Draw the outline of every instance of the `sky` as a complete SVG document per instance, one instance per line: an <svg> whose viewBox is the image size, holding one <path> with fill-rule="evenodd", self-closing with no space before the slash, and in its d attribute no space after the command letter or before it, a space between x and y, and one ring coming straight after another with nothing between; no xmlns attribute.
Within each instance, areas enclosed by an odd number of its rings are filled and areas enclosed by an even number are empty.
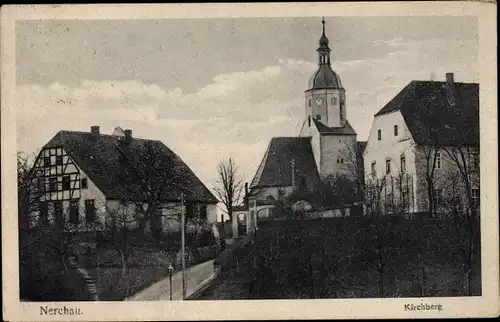
<svg viewBox="0 0 500 322"><path fill-rule="evenodd" d="M233 157L243 178L251 182L271 138L277 136L296 136L305 114L304 95L310 77L317 67L317 50L321 29L321 17L302 18L176 19L154 20L33 20L16 22L16 89L18 150L32 155L61 130L89 131L91 125L100 125L101 133L111 134L115 126L132 130L135 137L160 140L180 156L210 189L217 181L216 166L220 160ZM446 72L453 72L458 82L478 82L478 45L477 22L475 17L429 16L425 17L326 17L326 34L330 41L332 67L339 76L346 91L347 117L358 134L358 140L366 140L374 114L412 80L444 80Z"/></svg>

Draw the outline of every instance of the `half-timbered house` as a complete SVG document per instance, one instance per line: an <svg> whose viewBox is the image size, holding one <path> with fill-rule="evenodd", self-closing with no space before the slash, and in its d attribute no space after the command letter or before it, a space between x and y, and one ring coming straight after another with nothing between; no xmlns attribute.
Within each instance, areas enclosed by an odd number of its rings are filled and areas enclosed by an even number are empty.
<svg viewBox="0 0 500 322"><path fill-rule="evenodd" d="M187 216L196 216L209 223L216 221L216 206L218 201L181 158L160 141L133 138L131 130L115 129L112 135L100 134L98 126L92 126L90 132L60 131L42 148L35 161L32 173L40 195L40 207L31 224L68 225L76 229L104 229L107 225L115 224L118 217L123 225L138 225L147 211L149 220L144 223L144 229L150 229L154 226L165 230L176 230L181 225L178 216L181 211L181 193L185 204L184 210Z"/></svg>

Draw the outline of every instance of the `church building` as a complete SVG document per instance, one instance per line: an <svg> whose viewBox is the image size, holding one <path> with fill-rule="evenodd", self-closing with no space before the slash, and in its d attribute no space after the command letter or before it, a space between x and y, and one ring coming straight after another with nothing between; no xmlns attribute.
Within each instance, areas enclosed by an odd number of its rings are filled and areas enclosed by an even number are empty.
<svg viewBox="0 0 500 322"><path fill-rule="evenodd" d="M325 22L323 18L322 23L322 32L317 50L318 60L318 68L311 77L304 94L304 120L298 136L272 138L250 186L251 208L252 202L258 217L267 217L273 206L275 200L290 193L298 186L310 189L319 183L321 179L339 174L348 174L349 168L346 164L354 160L347 160L348 151L358 151L365 142L357 142L356 138L357 134L347 119L346 98L346 91L343 86L339 75L332 69L329 42L325 32ZM363 154L355 152L356 157Z"/></svg>

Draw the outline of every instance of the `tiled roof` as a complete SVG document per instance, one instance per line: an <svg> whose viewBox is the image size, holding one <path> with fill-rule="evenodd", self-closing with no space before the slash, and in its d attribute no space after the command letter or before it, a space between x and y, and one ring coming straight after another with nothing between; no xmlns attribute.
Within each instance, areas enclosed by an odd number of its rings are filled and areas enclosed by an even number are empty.
<svg viewBox="0 0 500 322"><path fill-rule="evenodd" d="M181 174L175 182L165 182L164 188L169 192L165 194L172 200L177 200L178 196L174 192L179 188L185 191L186 197L193 201L214 203L218 201L186 164L171 150L160 141L132 138L127 142L121 137L111 135L93 134L88 132L66 131L60 131L43 147L62 147L84 172L88 175L90 180L110 199L124 199L137 200L141 194L141 189L138 182L133 196L132 193L130 176L144 163L140 161L147 157L146 149L150 148L158 159L156 164L170 165L168 170L163 169L158 171L170 171ZM154 170L149 172L154 174Z"/></svg>
<svg viewBox="0 0 500 322"><path fill-rule="evenodd" d="M475 83L454 83L455 105L449 104L446 86L446 82L422 81L412 81L374 116L377 116L399 110L403 117L415 142L424 145L430 144L444 146L460 146L464 145L479 146L479 85Z"/></svg>
<svg viewBox="0 0 500 322"><path fill-rule="evenodd" d="M251 188L277 186L292 186L292 159L295 163L295 184L298 185L304 180L307 185L314 184L320 180L318 174L314 157L311 145L311 137L274 137L271 141L253 180L250 186Z"/></svg>
<svg viewBox="0 0 500 322"><path fill-rule="evenodd" d="M314 123L316 127L321 135L356 135L356 132L347 120L346 121L345 125L342 127L329 127L325 125L320 121L317 120L313 118Z"/></svg>

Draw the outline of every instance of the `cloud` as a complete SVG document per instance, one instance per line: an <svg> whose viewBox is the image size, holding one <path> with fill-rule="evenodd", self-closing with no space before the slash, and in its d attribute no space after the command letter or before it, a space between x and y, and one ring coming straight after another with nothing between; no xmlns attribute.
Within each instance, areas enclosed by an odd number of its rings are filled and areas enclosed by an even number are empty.
<svg viewBox="0 0 500 322"><path fill-rule="evenodd" d="M161 140L179 154L200 178L209 186L216 180L215 168L219 160L230 155L235 158L247 179L251 180L272 136L296 136L304 116L304 93L309 78L317 67L316 62L287 58L278 58L274 63L260 68L223 73L213 76L209 82L190 92L181 87L164 88L158 83L146 83L136 80L123 81L109 80L85 80L76 85L57 82L48 85L32 84L18 85L16 90L18 121L18 148L30 153L44 144L60 129L87 131L91 125L100 125L103 133L110 133L116 125L132 129L134 136ZM332 66L339 75L346 90L347 102L347 116L357 132L359 141L367 138L373 115L413 79L429 79L432 72L438 81L448 72L455 72L458 81L477 81L477 44L476 40L444 41L427 40L417 41L408 41L398 38L389 41L375 41L372 46L386 46L385 54L376 58L358 59L334 62Z"/></svg>

